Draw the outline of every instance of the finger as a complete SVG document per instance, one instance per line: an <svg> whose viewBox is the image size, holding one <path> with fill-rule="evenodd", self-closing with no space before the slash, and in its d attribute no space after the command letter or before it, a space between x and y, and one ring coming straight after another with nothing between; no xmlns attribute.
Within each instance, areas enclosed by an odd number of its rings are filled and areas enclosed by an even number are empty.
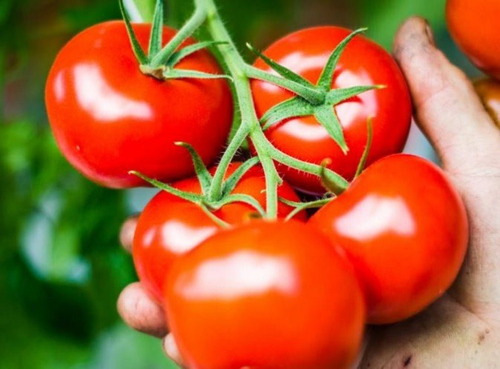
<svg viewBox="0 0 500 369"><path fill-rule="evenodd" d="M431 31L426 21L421 18L414 17L405 22L400 28L395 39L394 49L395 55L407 79L415 106L416 116L418 122L438 152L445 167L452 170L459 169L473 168L477 162L477 156L484 157L498 144L498 137L499 133L491 119L486 112L477 96L471 83L461 71L452 65L440 51L435 48ZM469 155L473 150L476 155Z"/></svg>
<svg viewBox="0 0 500 369"><path fill-rule="evenodd" d="M130 216L122 225L119 236L120 243L125 250L130 253L132 249L134 235L138 220L138 216Z"/></svg>
<svg viewBox="0 0 500 369"><path fill-rule="evenodd" d="M470 244L468 254L458 279L453 288L452 293L455 299L475 313L486 319L494 315L500 306L500 268L500 254L498 250L500 239L498 210L500 206L500 198L496 196L498 192L500 173L500 162L498 158L500 143L500 132L484 109L472 86L463 73L449 63L442 53L434 47L430 30L425 21L420 18L411 18L400 27L395 42L395 54L409 83L416 110L417 119L421 127L433 143L441 157L445 168L465 202L469 221Z"/></svg>
<svg viewBox="0 0 500 369"><path fill-rule="evenodd" d="M167 333L166 322L163 310L159 304L152 299L142 287L139 282L128 285L121 293L117 303L118 312L126 324L135 329L141 332L158 337L164 337Z"/></svg>
<svg viewBox="0 0 500 369"><path fill-rule="evenodd" d="M185 367L184 360L183 360L179 351L176 343L172 334L169 334L164 338L163 343L163 348L167 356L171 359L178 365L183 368Z"/></svg>

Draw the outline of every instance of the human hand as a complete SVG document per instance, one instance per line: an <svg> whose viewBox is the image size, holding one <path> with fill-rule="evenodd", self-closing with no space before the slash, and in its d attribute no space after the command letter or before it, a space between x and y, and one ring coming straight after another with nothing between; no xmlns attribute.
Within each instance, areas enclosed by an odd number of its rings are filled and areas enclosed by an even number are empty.
<svg viewBox="0 0 500 369"><path fill-rule="evenodd" d="M460 275L451 290L439 300L418 316L398 324L370 328L368 345L359 368L477 368L485 369L497 367L500 360L500 277L500 253L496 248L500 246L500 218L498 211L500 204L496 191L500 184L500 161L497 156L500 145L500 132L486 112L465 75L447 61L443 54L434 47L431 32L425 21L419 18L411 18L400 29L395 40L395 55L408 81L412 93L417 121L438 152L445 170L464 200L468 211L471 238L468 255ZM139 283L134 283L123 291L118 302L118 309L125 322L133 328L163 338L166 354L180 363L180 358L173 339L166 332L164 316L160 306L146 294ZM132 232L128 231L129 237L122 240L130 245ZM127 227L134 226L132 221Z"/></svg>
<svg viewBox="0 0 500 369"><path fill-rule="evenodd" d="M481 104L470 82L462 72L450 64L442 53L434 47L431 31L425 21L419 18L411 18L401 27L395 39L395 55L408 81L412 93L417 121L439 154L444 169L464 200L468 214L471 235L468 254L458 279L448 293L419 315L404 322L388 326L372 327L369 331L370 340L367 348L359 369L398 368L456 368L481 369L500 367L500 270L500 222L498 190L500 186L500 132Z"/></svg>

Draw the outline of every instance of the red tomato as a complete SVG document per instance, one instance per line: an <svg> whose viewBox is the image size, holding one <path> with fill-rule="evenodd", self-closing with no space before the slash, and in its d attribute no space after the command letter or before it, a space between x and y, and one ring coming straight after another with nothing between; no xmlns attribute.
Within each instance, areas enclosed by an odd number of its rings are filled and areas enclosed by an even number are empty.
<svg viewBox="0 0 500 369"><path fill-rule="evenodd" d="M500 38L498 23L498 18L500 14L500 1L496 0L448 0L446 6L446 17L449 30L454 40L462 50L476 66L493 77L500 79Z"/></svg>
<svg viewBox="0 0 500 369"><path fill-rule="evenodd" d="M308 226L298 222L273 222L257 221L243 226L220 232L177 260L173 267L165 288L165 305L171 331L187 366L193 369L276 368L341 369L350 367L359 350L364 322L364 303L361 291L350 265L325 236Z"/></svg>
<svg viewBox="0 0 500 369"><path fill-rule="evenodd" d="M479 80L474 83L475 90L481 99L487 111L497 126L500 127L500 82L488 78Z"/></svg>
<svg viewBox="0 0 500 369"><path fill-rule="evenodd" d="M119 188L143 185L142 181L127 172L134 170L163 181L169 181L192 175L193 169L190 157L185 148L175 146L173 142L182 141L191 144L207 164L212 162L220 152L226 140L232 121L232 96L225 80L176 80L160 81L141 72L131 48L124 23L120 21L112 21L90 27L72 39L59 53L51 69L46 86L46 104L49 120L57 142L63 154L79 171L92 180L105 186ZM199 51L178 63L179 69L191 69L211 73L221 73L215 59L206 51ZM151 25L134 23L133 28L142 47L147 49ZM163 31L164 42L170 40L176 31L165 27ZM190 40L184 45L191 44L195 40Z"/></svg>
<svg viewBox="0 0 500 369"><path fill-rule="evenodd" d="M275 125L266 131L266 135L277 148L292 156L305 161L319 164L326 158L332 158L332 163L329 167L348 179L353 177L367 141L367 119L373 116L373 141L368 159L368 164L379 158L402 150L408 134L411 118L411 100L405 80L399 68L391 56L377 44L362 36L357 36L349 43L341 57L334 74L331 88L344 88L359 85L383 84L387 88L366 92L336 106L336 111L343 129L349 152L345 155L323 127L311 116L289 119ZM351 32L344 28L329 26L305 29L288 35L271 45L264 54L316 84L323 69L334 48ZM292 93L266 82L253 80L252 88L256 109L259 117L276 104L293 97ZM292 185L305 192L321 193L325 191L318 180L307 174L281 167L281 172ZM255 62L256 67L271 72L270 68L260 59Z"/></svg>
<svg viewBox="0 0 500 369"><path fill-rule="evenodd" d="M153 198L147 205L140 216L135 233L133 245L133 258L139 278L149 293L159 301L162 301L162 292L166 274L174 260L196 246L210 236L219 231L220 227L203 212L197 205L181 199L162 191ZM232 193L247 194L258 200L261 205L265 208L265 179L261 167L254 167L242 178ZM241 224L251 219L257 211L249 205L241 203L232 203L224 206L214 214L230 224ZM176 183L175 187L193 193L202 193L197 178L190 178ZM293 201L301 201L290 186L284 182L279 188L278 195ZM280 202L278 208L278 217L285 217L294 209ZM226 175L230 175L240 164L232 163ZM296 218L305 221L305 212L298 213Z"/></svg>
<svg viewBox="0 0 500 369"><path fill-rule="evenodd" d="M411 316L422 310L445 292L457 275L465 255L468 238L468 225L465 211L462 201L442 171L435 165L421 158L409 155L400 154L383 158L366 169L343 194L320 210L310 219L310 223L322 231L346 250L364 287L368 306L368 322L377 324L397 322Z"/></svg>

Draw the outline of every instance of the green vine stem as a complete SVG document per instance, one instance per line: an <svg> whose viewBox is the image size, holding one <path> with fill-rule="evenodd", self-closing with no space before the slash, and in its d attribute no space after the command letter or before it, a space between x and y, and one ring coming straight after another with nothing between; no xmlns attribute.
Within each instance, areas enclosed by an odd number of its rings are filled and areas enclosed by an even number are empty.
<svg viewBox="0 0 500 369"><path fill-rule="evenodd" d="M277 189L281 181L275 166L274 160L295 169L318 175L324 171L329 178L336 186L336 192L340 193L347 188L348 182L340 176L330 170L324 170L320 166L298 160L276 149L268 140L263 131L255 110L249 80L251 69L238 52L217 11L214 0L195 0L196 12L206 15L207 27L213 40L225 42L217 46L233 79L235 93L242 119L241 124L233 139L229 144L218 166L208 196L215 201L221 194L224 175L232 159L247 136L249 136L254 146L264 171L266 180L266 217L274 220L277 215L278 198Z"/></svg>
<svg viewBox="0 0 500 369"><path fill-rule="evenodd" d="M266 147L261 144L255 143L260 141L256 138L263 134L260 127L260 124L255 112L248 78L245 72L245 67L246 63L238 52L223 23L219 17L216 7L213 0L195 0L196 9L203 8L207 15L207 26L211 35L214 40L227 42L227 45L218 45L219 49L224 58L227 67L233 78L236 96L242 119L238 137L240 140L247 131L253 142L264 171L266 180L266 203L267 217L272 219L276 218L278 201L277 190L280 178L277 172L272 158L269 154ZM219 182L212 186L211 193L217 193L222 190L220 184L231 158L234 156L240 145L230 143L223 157L224 161L220 163L214 177Z"/></svg>
<svg viewBox="0 0 500 369"><path fill-rule="evenodd" d="M305 162L292 157L275 148L266 137L255 110L249 79L254 78L265 80L292 91L314 104L324 104L328 93L319 90L306 80L274 62L256 50L254 52L268 62L282 77L262 72L246 63L238 52L217 11L214 0L195 0L195 12L161 51L161 33L163 6L162 0L157 0L152 33L147 57L138 43L124 9L123 0L119 0L133 49L146 73L162 78L218 78L227 76L207 76L197 71L176 71L181 74L172 74L175 70L165 70L172 62L209 45L218 47L224 63L230 74L234 85L235 96L241 117L241 123L225 151L213 176L209 174L201 160L193 149L188 144L179 143L191 152L197 175L203 190L203 196L183 192L135 172L131 172L156 186L187 200L202 205L207 212L215 209L227 202L244 202L256 208L260 214L270 219L277 218L278 200L278 187L282 181L277 171L275 161L292 168L326 178L337 195L347 188L349 182L332 171L315 164ZM266 184L266 213L262 214L263 210L255 199L247 196L229 194L234 178L226 182L224 177L232 160L239 149L249 136L264 171ZM178 47L205 22L213 41L202 42L177 52ZM255 164L255 160L251 160L242 166L242 170Z"/></svg>
<svg viewBox="0 0 500 369"><path fill-rule="evenodd" d="M171 56L187 37L191 36L205 21L207 17L207 15L205 7L197 7L194 13L169 42L165 48L161 50L158 54L154 56L150 63L150 67L154 68L162 65Z"/></svg>

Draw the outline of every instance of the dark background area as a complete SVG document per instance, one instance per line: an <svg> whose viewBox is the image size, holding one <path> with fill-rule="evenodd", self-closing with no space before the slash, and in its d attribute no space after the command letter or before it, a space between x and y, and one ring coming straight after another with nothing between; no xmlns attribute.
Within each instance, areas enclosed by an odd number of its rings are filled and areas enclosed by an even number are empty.
<svg viewBox="0 0 500 369"><path fill-rule="evenodd" d="M136 279L130 257L118 244L118 232L122 221L130 214L139 210L151 194L150 190L117 191L100 188L79 175L58 152L46 118L43 93L46 76L58 49L77 32L97 22L120 17L117 0L0 0L0 290L0 368L56 369L117 368L123 369L160 368L175 367L162 355L160 341L132 331L119 320L115 306L118 294L125 285ZM367 34L390 50L392 39L399 24L409 15L420 14L428 18L435 31L437 43L453 61L473 76L477 73L458 51L449 38L444 21L444 0L252 0L218 0L221 12L237 44L250 61L250 55L243 49L246 41L261 49L289 31L312 25L337 24L352 28L369 27ZM167 1L166 19L170 25L179 26L190 13L190 0ZM149 17L153 0L135 0L145 18Z"/></svg>

